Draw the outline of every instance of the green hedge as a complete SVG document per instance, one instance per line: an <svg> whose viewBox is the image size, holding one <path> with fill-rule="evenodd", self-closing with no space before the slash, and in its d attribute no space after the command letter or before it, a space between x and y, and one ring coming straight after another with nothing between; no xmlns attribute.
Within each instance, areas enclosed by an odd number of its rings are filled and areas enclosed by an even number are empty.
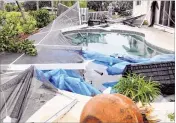
<svg viewBox="0 0 176 123"><path fill-rule="evenodd" d="M2 26L2 30L8 31L8 33L7 31L8 35L13 35L11 36L18 35L20 33L30 33L34 31L36 26L36 22L34 18L31 16L27 15L25 16L26 20L26 21L23 19L20 12L6 12L0 11L0 25Z"/></svg>
<svg viewBox="0 0 176 123"><path fill-rule="evenodd" d="M37 27L40 28L41 28L48 25L50 22L50 15L48 10L44 9L40 9L36 11L30 11L29 14L33 16L37 22Z"/></svg>
<svg viewBox="0 0 176 123"><path fill-rule="evenodd" d="M37 51L34 46L32 42L33 41L25 40L20 41L20 37L19 36L21 33L26 34L33 32L35 29L36 23L35 19L31 16L27 15L26 17L26 21L21 17L21 13L19 12L8 12L0 11L0 52L10 52L25 53L29 55L37 55Z"/></svg>

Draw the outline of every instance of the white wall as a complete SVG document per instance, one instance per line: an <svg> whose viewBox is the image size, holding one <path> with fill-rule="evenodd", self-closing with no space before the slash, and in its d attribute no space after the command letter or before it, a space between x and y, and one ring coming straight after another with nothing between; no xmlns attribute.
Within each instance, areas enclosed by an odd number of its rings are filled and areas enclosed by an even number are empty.
<svg viewBox="0 0 176 123"><path fill-rule="evenodd" d="M155 18L155 24L158 24L159 22L159 16L160 12L159 14L160 10L160 7L161 1L157 1L158 3L158 5L159 9L156 9L156 11L155 15L156 13ZM151 11L151 5L152 1L151 0L148 4L148 13L146 19L149 23L150 24L151 13L150 9Z"/></svg>
<svg viewBox="0 0 176 123"><path fill-rule="evenodd" d="M158 24L159 22L160 10L160 7L161 1L157 1L158 3L159 10L158 8L156 11L156 18L155 23Z"/></svg>
<svg viewBox="0 0 176 123"><path fill-rule="evenodd" d="M141 0L141 5L136 5L137 1L135 1L137 0L133 1L133 16L138 16L142 14L146 14L147 15L145 19L146 20L149 22L150 25L151 10L150 12L151 7L151 4L153 0L144 0L146 1ZM155 21L157 25L159 22L159 14L161 1L157 1L158 3L159 9L156 10L156 17L155 15L156 19L155 17L156 20Z"/></svg>
<svg viewBox="0 0 176 123"><path fill-rule="evenodd" d="M138 16L142 14L146 14L148 10L148 1L145 1L141 0L141 5L137 5L137 1L135 1L137 0L133 1L133 16Z"/></svg>
<svg viewBox="0 0 176 123"><path fill-rule="evenodd" d="M147 15L145 19L146 20L147 20L150 25L151 10L150 12L151 8L151 2L152 4L153 0L141 0L141 5L137 5L136 3L138 2L136 1L137 0L133 1L133 16L138 16L142 14L147 14ZM168 32L173 33L174 31L174 29L172 28L160 25L159 24L160 8L161 1L158 0L157 3L158 1L158 5L159 9L156 10L155 21L155 25L154 27L159 29L164 30Z"/></svg>

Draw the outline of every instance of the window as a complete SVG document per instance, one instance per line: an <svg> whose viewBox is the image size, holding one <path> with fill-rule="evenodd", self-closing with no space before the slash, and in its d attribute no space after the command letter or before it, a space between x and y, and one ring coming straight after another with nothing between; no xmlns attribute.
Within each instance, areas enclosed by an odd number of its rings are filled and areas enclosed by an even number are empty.
<svg viewBox="0 0 176 123"><path fill-rule="evenodd" d="M136 1L136 5L141 5L141 1Z"/></svg>
<svg viewBox="0 0 176 123"><path fill-rule="evenodd" d="M159 24L170 27L173 27L174 29L175 25L175 1L161 1L160 9L160 13Z"/></svg>

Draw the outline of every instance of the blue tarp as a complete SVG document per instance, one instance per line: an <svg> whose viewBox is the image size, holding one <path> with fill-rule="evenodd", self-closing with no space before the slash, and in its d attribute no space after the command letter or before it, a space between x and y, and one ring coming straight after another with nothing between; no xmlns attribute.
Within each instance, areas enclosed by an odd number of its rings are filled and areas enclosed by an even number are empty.
<svg viewBox="0 0 176 123"><path fill-rule="evenodd" d="M84 58L90 60L94 60L94 62L98 64L102 64L108 67L107 69L108 75L117 75L122 74L123 71L126 66L126 65L131 64L138 64L151 63L156 62L171 61L175 61L175 55L173 54L167 54L161 55L157 55L151 58L144 58L139 56L129 55L121 55L112 56L114 55L109 56L92 51L83 51L82 54Z"/></svg>
<svg viewBox="0 0 176 123"><path fill-rule="evenodd" d="M132 63L128 62L124 61L125 62L121 62L116 64L112 66L110 66L106 69L109 76L110 75L117 75L122 74L123 71L126 66L127 65Z"/></svg>
<svg viewBox="0 0 176 123"><path fill-rule="evenodd" d="M83 80L83 79L77 72L72 70L68 70L56 69L57 70L46 71L42 71L38 70L38 73L43 74L46 78L47 79L56 87L62 90L70 91L71 92L80 94L88 96L93 96L101 93L100 91L96 89L90 84L89 84Z"/></svg>
<svg viewBox="0 0 176 123"><path fill-rule="evenodd" d="M111 66L117 63L122 62L122 60L120 60L120 59L109 56L99 53L92 51L82 51L82 55L85 59L90 60L94 60L95 64L96 63L102 64L107 66Z"/></svg>
<svg viewBox="0 0 176 123"><path fill-rule="evenodd" d="M124 61L130 62L131 63L135 63L144 62L150 60L150 58L145 58L137 56L131 55L124 55L118 58Z"/></svg>
<svg viewBox="0 0 176 123"><path fill-rule="evenodd" d="M124 55L125 56L121 57L121 61L123 58L124 62L121 62L116 64L112 66L109 66L107 69L108 75L117 75L122 74L123 71L126 66L126 65L131 64L140 64L149 63L158 62L171 61L175 61L175 55L173 54L166 54L162 55L157 55L151 58L142 58L134 56L135 57Z"/></svg>
<svg viewBox="0 0 176 123"><path fill-rule="evenodd" d="M152 62L157 62L170 61L175 61L175 54L164 54L162 55L157 55L153 57L148 61Z"/></svg>
<svg viewBox="0 0 176 123"><path fill-rule="evenodd" d="M109 88L107 87L112 87L118 83L117 81L115 82L106 82L102 84L104 87Z"/></svg>

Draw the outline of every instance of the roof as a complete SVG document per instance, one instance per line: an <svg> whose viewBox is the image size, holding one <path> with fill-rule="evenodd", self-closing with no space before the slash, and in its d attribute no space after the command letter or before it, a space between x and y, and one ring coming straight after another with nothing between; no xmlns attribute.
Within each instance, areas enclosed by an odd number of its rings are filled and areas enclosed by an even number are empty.
<svg viewBox="0 0 176 123"><path fill-rule="evenodd" d="M7 72L3 74L0 74L2 82L1 84L0 82L0 94L4 96L0 96L0 103L3 105L0 105L0 115L1 115L0 119L1 123L3 119L7 116L11 117L13 122L24 122L28 121L37 122L44 122L53 120L53 117L57 118L61 116L70 110L70 106L79 105L80 105L80 100L86 100L86 101L92 97L90 97L81 95L73 93L70 93L66 91L62 91L58 89L50 82L49 81L44 74L39 71L33 66L32 66L27 69L22 71L16 71ZM76 69L75 73L82 74L83 71L79 70L77 71ZM47 113L46 110L51 110ZM81 111L82 107L80 110ZM44 114L41 113L46 113Z"/></svg>
<svg viewBox="0 0 176 123"><path fill-rule="evenodd" d="M1 77L2 82L0 85L0 94L4 96L0 96L0 101L2 105L0 105L0 116L1 114L0 121L2 121L6 116L10 116L12 118L12 122L24 122L36 111L41 108L44 104L55 96L57 92L57 88L56 88L47 80L41 77L42 78L42 82L36 79L35 77L36 75L34 67L31 67L26 70L21 72L21 73L18 72L2 74Z"/></svg>
<svg viewBox="0 0 176 123"><path fill-rule="evenodd" d="M174 61L171 61L167 62L160 62L156 63L142 64L131 64L126 66L123 72L123 74L124 78L127 74L131 74L134 73L139 75L145 76L146 81L147 80L151 79L153 81L159 82L161 85L161 92L164 94L169 94L167 95L174 94L175 94L175 63Z"/></svg>

